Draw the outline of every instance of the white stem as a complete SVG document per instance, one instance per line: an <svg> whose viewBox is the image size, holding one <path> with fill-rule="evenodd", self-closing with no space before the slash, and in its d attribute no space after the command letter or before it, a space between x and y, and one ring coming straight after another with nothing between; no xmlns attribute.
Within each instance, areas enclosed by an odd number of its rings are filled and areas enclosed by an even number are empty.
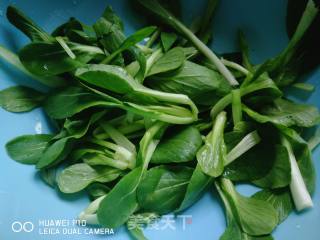
<svg viewBox="0 0 320 240"><path fill-rule="evenodd" d="M76 57L76 56L69 47L66 43L63 38L59 36L60 37L56 37L57 42L58 42L68 55L71 59L75 59Z"/></svg>
<svg viewBox="0 0 320 240"><path fill-rule="evenodd" d="M229 164L246 152L249 150L261 141L261 139L257 132L258 131L253 131L245 136L227 155L225 166Z"/></svg>
<svg viewBox="0 0 320 240"><path fill-rule="evenodd" d="M78 219L81 220L85 220L87 224L92 225L98 225L99 223L97 218L97 214L96 213L102 200L106 197L106 195L98 198L91 202L88 207L79 214Z"/></svg>
<svg viewBox="0 0 320 240"><path fill-rule="evenodd" d="M122 146L132 152L136 152L136 149L134 144L129 140L120 132L111 125L107 123L100 123L101 127L103 128L105 132L107 132L111 139L117 143L117 144Z"/></svg>
<svg viewBox="0 0 320 240"><path fill-rule="evenodd" d="M290 187L291 193L296 209L299 211L309 208L313 207L313 203L310 195L307 189L298 165L294 154L291 145L288 141L287 139L283 138L283 143L286 148L288 152L290 161L291 169L291 180Z"/></svg>

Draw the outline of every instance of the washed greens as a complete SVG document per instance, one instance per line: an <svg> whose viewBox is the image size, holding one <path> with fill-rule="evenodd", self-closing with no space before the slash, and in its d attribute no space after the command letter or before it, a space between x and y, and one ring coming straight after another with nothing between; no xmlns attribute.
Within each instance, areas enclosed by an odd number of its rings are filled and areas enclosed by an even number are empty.
<svg viewBox="0 0 320 240"><path fill-rule="evenodd" d="M90 224L114 229L125 224L133 238L146 240L142 227L155 223L160 216L171 212L179 213L195 204L208 189L215 188L221 198L226 211L227 227L220 240L271 240L273 231L295 209L299 211L313 206L312 195L315 189L315 171L310 152L320 144L318 131L308 142L302 138L306 129L317 126L320 122L320 112L315 106L294 102L285 96L285 87L290 86L311 92L315 89L309 84L296 82L306 70L315 68L320 63L317 54L319 16L317 7L313 0L303 0L299 5L289 0L287 24L291 39L288 46L277 56L256 66L250 58L250 47L243 33L239 34L240 52L217 55L206 45L212 38L211 24L218 1L208 0L205 12L188 27L180 19L181 13L180 4L164 0L138 0L133 2L152 22L152 26L147 26L126 37L123 22L109 6L93 25L88 25L75 18L71 18L59 26L50 34L14 6L9 6L7 10L8 20L31 40L16 54L0 45L0 56L19 70L48 87L41 91L25 86L14 86L0 91L0 106L10 112L27 112L41 106L54 125L55 132L50 134L24 135L13 139L6 144L8 155L18 163L35 165L45 183L65 194L71 194L86 190L92 202L78 217ZM262 189L251 196L244 196L238 192L236 186L237 182L246 182Z"/></svg>

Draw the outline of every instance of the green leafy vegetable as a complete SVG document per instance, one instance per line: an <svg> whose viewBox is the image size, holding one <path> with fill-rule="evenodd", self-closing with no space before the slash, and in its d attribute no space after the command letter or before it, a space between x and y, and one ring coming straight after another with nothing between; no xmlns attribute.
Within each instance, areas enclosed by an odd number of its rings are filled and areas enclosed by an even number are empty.
<svg viewBox="0 0 320 240"><path fill-rule="evenodd" d="M123 42L119 47L117 50L116 50L104 60L103 59L102 63L107 64L116 56L120 53L129 48L140 42L145 38L152 34L156 29L156 27L150 26L152 27L147 27L139 30L125 40Z"/></svg>
<svg viewBox="0 0 320 240"><path fill-rule="evenodd" d="M231 85L238 85L238 83L234 76L230 72L224 65L216 55L199 39L186 27L174 16L169 12L155 0L139 0L140 4L160 18L164 22L178 31L184 35L189 41L193 43L196 48L216 66L217 68L229 83Z"/></svg>
<svg viewBox="0 0 320 240"><path fill-rule="evenodd" d="M98 198L106 195L110 190L110 188L105 185L101 183L96 182L91 184L86 188L86 190L90 197L90 198L94 200Z"/></svg>
<svg viewBox="0 0 320 240"><path fill-rule="evenodd" d="M37 164L52 137L52 135L42 134L38 134L36 135L24 135L13 139L6 144L6 149L10 157L14 160L21 163L26 164Z"/></svg>
<svg viewBox="0 0 320 240"><path fill-rule="evenodd" d="M162 214L179 213L196 203L210 186L215 185L226 210L227 227L220 240L272 240L272 233L276 226L286 219L294 207L299 211L314 205L311 198L315 190L315 171L310 152L319 144L319 137L317 133L306 142L301 136L308 136L307 128L316 127L320 122L320 113L316 107L287 100L284 92L280 88L288 86L310 91L314 88L307 83L295 82L303 74L318 65L318 41L319 10L314 0L302 0L298 3L289 0L287 21L290 43L278 56L256 65L250 60L249 46L243 33L239 33L239 51L217 55L207 46L212 37L212 20L218 4L218 0L208 0L203 12L196 17L188 29L180 20L182 15L180 1L174 2L167 0L132 0L134 7L142 7L141 15L145 15L154 22L126 37L123 21L110 7L105 8L101 16L91 25L71 17L48 33L15 7L9 6L7 10L8 20L31 40L16 54L0 45L0 57L28 76L46 85L45 93L23 86L12 87L0 91L0 106L10 112L26 112L42 105L54 127L54 134L25 135L15 138L6 144L8 155L17 162L35 165L45 183L63 193L74 193L85 190L92 202L79 215L79 219L89 224L109 228L117 228L125 223L129 233L136 239L146 240L142 228L155 223ZM249 198L236 192L236 184L244 181L263 189Z"/></svg>
<svg viewBox="0 0 320 240"><path fill-rule="evenodd" d="M228 239L226 235L233 234L230 228L234 228L232 225L236 225L240 230L246 234L253 236L258 236L263 235L270 234L277 225L278 221L278 216L276 211L273 206L269 203L259 199L245 197L239 194L235 189L231 181L223 178L221 178L219 182L215 184L219 193L225 205L228 218L228 224L232 224L226 229L225 238Z"/></svg>
<svg viewBox="0 0 320 240"><path fill-rule="evenodd" d="M138 205L136 193L138 187L150 161L152 155L154 151L159 140L157 140L157 136L160 132L165 126L163 123L159 122L153 125L149 128L140 142L140 149L138 155L138 167L134 169L129 173L123 177L104 199L101 203L97 212L98 219L100 224L104 226L112 227L116 227L120 226L125 223L128 219L137 209ZM121 214L119 214L118 209L121 209Z"/></svg>
<svg viewBox="0 0 320 240"><path fill-rule="evenodd" d="M317 48L313 46L317 43L317 33L314 34L319 24L319 17L317 20L317 17L319 10L313 0L309 0L305 5L302 0L296 7L299 9L299 5L302 4L305 6L303 13L298 23L293 24L295 31L290 34L292 34L291 39L287 47L273 60L272 71L272 76L276 78L276 81L279 86L286 86L290 84L296 80L299 75L305 71L305 69L309 69L319 63L314 57L317 52L313 50ZM291 18L292 14L288 14L288 18ZM290 1L288 7L292 8Z"/></svg>
<svg viewBox="0 0 320 240"><path fill-rule="evenodd" d="M191 161L195 159L196 153L200 147L202 143L202 139L200 134L198 130L191 126L190 127L186 127L179 130L168 136L162 141L160 142L151 158L151 163L157 164L174 163L178 163Z"/></svg>
<svg viewBox="0 0 320 240"><path fill-rule="evenodd" d="M162 47L165 53L166 52L172 47L172 45L176 42L177 38L177 35L173 33L161 32L161 37L160 35Z"/></svg>
<svg viewBox="0 0 320 240"><path fill-rule="evenodd" d="M12 112L27 112L41 105L42 102L45 98L44 94L38 91L28 87L22 86L14 86L16 87L11 87L4 90L0 91L0 106L6 110Z"/></svg>
<svg viewBox="0 0 320 240"><path fill-rule="evenodd" d="M192 173L192 169L184 167L174 167L158 166L160 167L155 167L148 170L143 179L137 190L137 195L139 206L145 210L162 214L168 213L174 210L179 206L181 201L183 198Z"/></svg>
<svg viewBox="0 0 320 240"><path fill-rule="evenodd" d="M279 223L283 222L289 215L292 211L294 206L291 197L290 193L287 188L283 188L281 189L274 189L272 190L266 189L258 192L252 196L253 198L266 201L273 205L273 207L277 210Z"/></svg>
<svg viewBox="0 0 320 240"><path fill-rule="evenodd" d="M52 143L49 144L43 153L42 157L39 160L36 166L39 169L47 168L60 162L65 159L72 149L73 141L81 138L86 134L91 124L95 123L98 120L106 113L102 111L103 112L98 112L92 115L89 120L85 121L78 121L69 123L68 120L64 127L65 127L68 133L65 137L64 134L65 129L62 129L62 135L63 137L55 139Z"/></svg>
<svg viewBox="0 0 320 240"><path fill-rule="evenodd" d="M19 53L19 57L22 63L27 70L36 75L43 76L51 76L61 74L66 72L71 71L79 67L84 66L88 62L99 55L103 55L103 51L97 47L68 42L68 47L75 55L74 59L71 58L58 42L35 42L25 46Z"/></svg>
<svg viewBox="0 0 320 240"><path fill-rule="evenodd" d="M197 159L200 166L203 172L208 175L213 177L217 177L222 174L224 167L224 162L226 162L226 146L225 146L223 134L226 121L226 112L221 112L217 117L214 124L212 131L207 136L205 141L205 145L202 146L197 153Z"/></svg>
<svg viewBox="0 0 320 240"><path fill-rule="evenodd" d="M155 74L165 73L177 69L183 65L185 61L185 57L183 49L181 47L177 47L170 50L158 59L148 72L148 76L157 75Z"/></svg>
<svg viewBox="0 0 320 240"><path fill-rule="evenodd" d="M55 119L61 119L73 116L73 115L93 106L116 106L117 104L110 102L105 101L104 99L88 91L83 88L77 87L71 87L58 91L54 93L48 97L44 104L44 108L49 116ZM112 98L113 101L120 102L115 100Z"/></svg>
<svg viewBox="0 0 320 240"><path fill-rule="evenodd" d="M225 83L224 79L219 73L197 64L189 61L186 61L182 67L176 72L169 73L162 75L152 76L145 81L150 87L167 92L177 93L181 93L186 95L190 97L195 103L203 105L210 105L218 101L222 97L229 93L231 89L229 85Z"/></svg>
<svg viewBox="0 0 320 240"><path fill-rule="evenodd" d="M188 185L186 191L184 198L176 212L179 212L184 210L189 207L193 204L198 200L199 200L202 195L207 188L213 180L214 179L202 172L200 165L199 167L199 163L194 170L191 177Z"/></svg>
<svg viewBox="0 0 320 240"><path fill-rule="evenodd" d="M261 114L252 110L245 106L244 106L243 110L252 118L261 123L270 122L288 127L293 126L307 127L311 127L317 124L319 124L320 120L320 114L317 108L309 105L293 103L293 102L282 99L277 99L272 106L268 106L264 108L261 112Z"/></svg>
<svg viewBox="0 0 320 240"><path fill-rule="evenodd" d="M316 56L317 56L319 52L316 44L320 41L318 32L318 28L320 24L320 18L318 14L302 38L297 50L296 51L296 55L299 56L299 62L300 66L298 66L298 71L304 73L310 70L319 65L319 62ZM305 0L297 2L290 0L287 6L287 30L289 37L293 37L295 31L299 23L299 21L308 3L308 0ZM314 2L319 4L319 1L315 0Z"/></svg>
<svg viewBox="0 0 320 240"><path fill-rule="evenodd" d="M57 76L44 77L42 76L40 77L35 75L31 73L24 67L19 58L16 54L7 49L0 45L0 57L4 59L7 62L11 64L16 68L25 74L38 81L41 83L46 85L50 87L56 87L65 85L65 81L64 79Z"/></svg>
<svg viewBox="0 0 320 240"><path fill-rule="evenodd" d="M17 28L23 32L25 34L33 41L39 41L50 42L52 39L50 35L48 34L38 26L30 19L26 16L19 10L13 6L9 6L7 9L7 17L10 22Z"/></svg>
<svg viewBox="0 0 320 240"><path fill-rule="evenodd" d="M119 177L120 171L116 169L105 167L101 167L98 169L93 168L85 163L78 163L80 164L75 164L68 167L64 169L58 177L57 182L60 190L65 193L74 193L82 190L90 184L94 182L109 182L114 180Z"/></svg>

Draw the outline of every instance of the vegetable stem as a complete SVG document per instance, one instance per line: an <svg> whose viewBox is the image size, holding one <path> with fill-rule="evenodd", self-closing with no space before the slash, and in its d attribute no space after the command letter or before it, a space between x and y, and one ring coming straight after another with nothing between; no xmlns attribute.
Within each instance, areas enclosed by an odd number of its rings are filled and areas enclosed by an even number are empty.
<svg viewBox="0 0 320 240"><path fill-rule="evenodd" d="M233 121L234 125L236 125L240 122L242 121L242 115L241 98L241 94L240 89L234 89L236 90L232 90L232 111Z"/></svg>
<svg viewBox="0 0 320 240"><path fill-rule="evenodd" d="M88 207L79 214L78 219L82 221L86 221L87 224L92 225L98 225L99 223L97 218L97 214L96 213L102 200L107 196L105 195L96 199L89 204Z"/></svg>
<svg viewBox="0 0 320 240"><path fill-rule="evenodd" d="M311 84L305 83L294 83L292 86L292 87L302 90L309 92L311 92L315 90L315 86Z"/></svg>
<svg viewBox="0 0 320 240"><path fill-rule="evenodd" d="M249 94L254 92L265 88L272 87L273 82L268 80L270 80L271 79L266 79L263 81L258 83L256 82L250 84L250 85L240 88L240 93L241 97L242 97ZM232 102L232 93L229 93L222 98L215 104L211 110L210 114L213 119L224 109Z"/></svg>
<svg viewBox="0 0 320 240"><path fill-rule="evenodd" d="M179 21L175 19L175 24L178 30L180 30L194 45L204 56L208 58L208 60L214 64L222 75L224 76L231 86L235 86L239 85L238 81L235 78L218 57L214 54L212 50L208 47L198 38L186 27Z"/></svg>
<svg viewBox="0 0 320 240"><path fill-rule="evenodd" d="M135 90L138 92L148 96L154 97L160 100L170 102L172 103L185 104L190 106L194 119L195 120L197 120L198 111L197 107L193 102L187 95L181 94L168 93L155 90L147 88L142 87Z"/></svg>
<svg viewBox="0 0 320 240"><path fill-rule="evenodd" d="M159 28L151 35L151 36L150 38L145 45L145 46L149 48L152 47L152 46L159 36L161 32Z"/></svg>
<svg viewBox="0 0 320 240"><path fill-rule="evenodd" d="M291 179L290 188L292 196L295 206L298 211L301 211L305 209L313 207L313 203L310 195L306 187L304 180L302 176L294 154L293 151L292 147L289 141L284 137L282 137L282 142L285 147L288 151L291 168Z"/></svg>
<svg viewBox="0 0 320 240"><path fill-rule="evenodd" d="M245 68L239 64L236 63L222 58L221 60L224 65L228 67L232 68L244 74L244 75L248 75L250 72Z"/></svg>
<svg viewBox="0 0 320 240"><path fill-rule="evenodd" d="M76 57L76 56L69 47L61 36L60 36L56 37L56 39L57 41L69 56L71 59L75 59Z"/></svg>
<svg viewBox="0 0 320 240"><path fill-rule="evenodd" d="M227 155L226 161L225 161L224 165L227 166L239 157L245 153L260 142L261 140L261 139L257 131L253 131L245 136Z"/></svg>

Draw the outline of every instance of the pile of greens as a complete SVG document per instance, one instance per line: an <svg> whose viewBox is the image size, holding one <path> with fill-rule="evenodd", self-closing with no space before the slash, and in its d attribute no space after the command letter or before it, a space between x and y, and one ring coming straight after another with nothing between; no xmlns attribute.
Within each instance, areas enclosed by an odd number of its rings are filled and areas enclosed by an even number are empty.
<svg viewBox="0 0 320 240"><path fill-rule="evenodd" d="M173 8L169 1L138 0L139 9L153 25L139 30L126 38L122 21L109 6L91 27L72 17L49 34L13 6L8 6L7 15L10 22L30 38L31 42L22 48L17 55L0 46L0 56L33 78L48 86L48 92L41 92L26 86L10 87L0 92L0 106L9 112L27 112L41 105L57 131L53 134L23 135L8 142L6 148L11 158L20 163L34 165L48 184L68 194L86 190L92 202L80 215L80 219L109 228L115 228L139 218L145 224L163 214L172 212L179 213L194 204L208 188L217 190L226 209L227 227L220 239L272 239L271 232L295 209L299 211L313 206L311 196L315 188L315 172L310 152L319 144L319 134L306 141L302 137L306 129L317 125L320 121L320 114L316 107L291 101L284 96L283 90L290 86L312 91L312 85L296 82L305 71L301 64L308 65L310 70L319 64L319 57L315 58L313 49L318 49L312 33L319 30L319 20L318 9L312 0L306 1L298 9L289 1L288 27L291 39L287 47L277 56L258 65L253 65L249 58L249 49L243 34L239 34L240 52L217 55L205 45L211 41L211 22L217 4L217 0L209 0L205 13L188 28L179 20L180 10L177 3ZM250 197L242 196L234 185L239 182L248 182L262 189ZM146 239L140 228L128 228L136 239Z"/></svg>

